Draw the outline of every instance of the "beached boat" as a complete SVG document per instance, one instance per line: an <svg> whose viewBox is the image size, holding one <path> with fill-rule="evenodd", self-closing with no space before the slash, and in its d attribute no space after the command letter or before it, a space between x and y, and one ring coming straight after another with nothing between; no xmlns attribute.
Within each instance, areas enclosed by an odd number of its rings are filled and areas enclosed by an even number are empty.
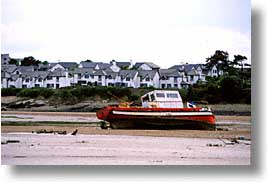
<svg viewBox="0 0 267 182"><path fill-rule="evenodd" d="M188 104L189 108L184 108L183 105L182 99L178 91L155 90L148 93L141 97L142 107L132 107L126 104L125 103L117 106L109 106L99 110L96 114L98 118L105 121L109 123L111 128L118 129L126 129L130 128L135 129L196 129L215 130L215 117L209 108L198 108L193 105Z"/></svg>

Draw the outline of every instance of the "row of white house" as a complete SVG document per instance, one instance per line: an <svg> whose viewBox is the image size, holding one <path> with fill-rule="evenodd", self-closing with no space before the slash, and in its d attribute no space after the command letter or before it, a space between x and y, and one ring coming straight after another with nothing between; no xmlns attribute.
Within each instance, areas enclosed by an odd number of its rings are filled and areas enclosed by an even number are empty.
<svg viewBox="0 0 267 182"><path fill-rule="evenodd" d="M1 88L8 88L12 87L19 88L30 88L34 87L57 88L79 85L102 86L132 87L135 88L144 87L167 88L185 88L200 81L201 82L206 82L206 76L216 77L223 73L217 70L216 66L208 70L204 64L192 64L176 65L168 69L161 69L155 64L148 62L139 62L134 65L130 62L121 62L111 61L110 63L94 62L82 62L78 64L74 62L70 62L52 63L47 65L31 66L18 66L7 64L1 66Z"/></svg>

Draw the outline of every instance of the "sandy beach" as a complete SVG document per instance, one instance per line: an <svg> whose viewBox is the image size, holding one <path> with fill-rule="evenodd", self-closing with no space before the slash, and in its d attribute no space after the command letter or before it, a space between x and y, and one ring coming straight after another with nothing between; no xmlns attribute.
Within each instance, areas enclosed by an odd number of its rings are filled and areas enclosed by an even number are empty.
<svg viewBox="0 0 267 182"><path fill-rule="evenodd" d="M216 116L217 124L220 130L214 131L186 130L116 130L110 129L104 130L95 124L98 122L95 113L75 113L9 112L2 112L1 121L2 125L1 130L1 138L2 164L7 165L249 165L250 161L251 133L250 128L251 120L250 116ZM34 132L43 129L54 131L66 131L67 135L61 135L56 133L48 134L37 134ZM75 129L79 129L77 135L73 136L71 134Z"/></svg>
<svg viewBox="0 0 267 182"><path fill-rule="evenodd" d="M169 137L130 136L122 135L79 135L75 136L67 135L63 136L59 135L41 134L43 135L20 133L11 133L7 134L2 134L2 140L19 140L19 143L13 143L2 145L2 164L5 165L250 165L250 145L244 143L229 145L218 139L181 138Z"/></svg>

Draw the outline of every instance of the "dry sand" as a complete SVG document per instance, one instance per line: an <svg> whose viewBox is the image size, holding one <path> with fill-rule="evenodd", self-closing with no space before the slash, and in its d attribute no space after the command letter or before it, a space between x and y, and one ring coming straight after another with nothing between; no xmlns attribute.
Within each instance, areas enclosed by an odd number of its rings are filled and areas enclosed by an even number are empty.
<svg viewBox="0 0 267 182"><path fill-rule="evenodd" d="M19 143L10 143L2 145L2 164L7 165L250 165L250 145L243 143L230 145L226 145L223 141L216 139L183 138L165 137L134 136L116 135L78 135L74 136L70 135L38 134L8 133L10 134L2 134L2 141L15 140L19 140ZM208 146L212 144L217 146Z"/></svg>

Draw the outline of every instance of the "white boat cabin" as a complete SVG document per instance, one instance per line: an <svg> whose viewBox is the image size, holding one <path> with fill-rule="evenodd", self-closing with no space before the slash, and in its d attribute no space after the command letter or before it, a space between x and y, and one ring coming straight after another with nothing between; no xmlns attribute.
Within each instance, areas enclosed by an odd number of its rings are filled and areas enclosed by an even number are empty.
<svg viewBox="0 0 267 182"><path fill-rule="evenodd" d="M183 104L182 99L178 91L159 90L155 90L146 94L141 97L142 107L149 108L183 108Z"/></svg>

